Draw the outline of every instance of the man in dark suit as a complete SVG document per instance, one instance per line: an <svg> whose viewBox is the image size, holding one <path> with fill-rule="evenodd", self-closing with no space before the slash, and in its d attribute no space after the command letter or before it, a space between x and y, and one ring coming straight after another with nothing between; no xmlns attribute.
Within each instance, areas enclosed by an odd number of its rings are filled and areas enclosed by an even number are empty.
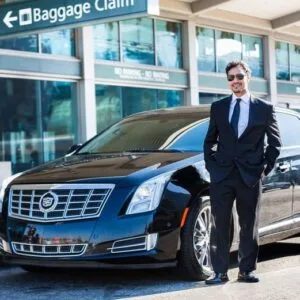
<svg viewBox="0 0 300 300"><path fill-rule="evenodd" d="M229 280L227 274L230 245L230 234L233 202L236 198L236 205L240 227L239 264L238 281L249 282L258 282L259 280L255 273L258 250L258 217L262 188L261 181L273 168L280 151L281 143L280 136L274 110L272 104L252 96L248 89L248 83L252 72L244 61L233 61L226 66L226 73L229 86L233 94L228 97L213 103L211 107L210 124L204 144L204 152L206 167L210 174L211 179L210 192L212 215L211 235L210 239L211 257L214 274L206 280L206 284L215 284L224 283ZM265 136L268 144L264 147Z"/></svg>

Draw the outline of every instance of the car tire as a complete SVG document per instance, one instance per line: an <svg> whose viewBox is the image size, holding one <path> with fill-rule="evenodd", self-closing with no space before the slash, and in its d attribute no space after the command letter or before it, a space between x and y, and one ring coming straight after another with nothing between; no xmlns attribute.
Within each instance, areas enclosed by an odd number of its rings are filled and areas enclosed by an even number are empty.
<svg viewBox="0 0 300 300"><path fill-rule="evenodd" d="M194 201L190 208L185 224L181 232L181 247L178 259L178 268L181 275L184 279L196 281L205 280L212 272L210 257L210 247L209 243L210 233L211 206L210 205L209 197L205 196L206 197L200 197Z"/></svg>

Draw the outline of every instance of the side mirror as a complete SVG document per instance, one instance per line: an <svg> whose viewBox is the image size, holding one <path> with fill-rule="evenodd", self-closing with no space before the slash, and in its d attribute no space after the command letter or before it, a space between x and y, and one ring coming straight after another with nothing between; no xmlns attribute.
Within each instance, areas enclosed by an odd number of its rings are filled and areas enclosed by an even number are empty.
<svg viewBox="0 0 300 300"><path fill-rule="evenodd" d="M83 145L81 144L76 144L72 145L69 149L66 154L67 154L67 155L72 153L78 149Z"/></svg>

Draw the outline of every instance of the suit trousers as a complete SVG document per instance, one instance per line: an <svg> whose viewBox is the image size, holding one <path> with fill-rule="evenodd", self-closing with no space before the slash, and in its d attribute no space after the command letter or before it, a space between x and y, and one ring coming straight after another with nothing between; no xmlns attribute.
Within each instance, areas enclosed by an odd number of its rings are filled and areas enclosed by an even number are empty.
<svg viewBox="0 0 300 300"><path fill-rule="evenodd" d="M215 183L211 183L210 188L210 192L212 215L210 242L211 260L213 268L216 273L226 273L228 269L229 259L229 252L231 244L231 240L232 208L235 199L236 201L236 207L239 219L240 231L240 240L238 256L239 260L239 269L243 272L250 272L256 269L256 265L258 253L258 219L262 188L261 179L255 186L250 187L245 184L237 168L234 168L228 176L222 181Z"/></svg>

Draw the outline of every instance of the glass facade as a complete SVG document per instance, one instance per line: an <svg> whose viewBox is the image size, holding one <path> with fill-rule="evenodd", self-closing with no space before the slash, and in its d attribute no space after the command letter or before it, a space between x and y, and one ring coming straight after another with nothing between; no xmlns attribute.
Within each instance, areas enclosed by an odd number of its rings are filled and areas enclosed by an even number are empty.
<svg viewBox="0 0 300 300"><path fill-rule="evenodd" d="M197 27L196 30L197 40L196 47L198 70L210 72L215 72L216 68L215 51L215 45L214 30L207 28Z"/></svg>
<svg viewBox="0 0 300 300"><path fill-rule="evenodd" d="M216 48L217 58L216 56L217 62L217 72L219 72L224 73L226 67L228 63L229 62L233 60L238 60L242 58L242 51L241 36L240 34L222 31L216 31Z"/></svg>
<svg viewBox="0 0 300 300"><path fill-rule="evenodd" d="M95 57L96 59L116 61L120 61L120 53L119 30L119 22L109 22L94 26L94 45Z"/></svg>
<svg viewBox="0 0 300 300"><path fill-rule="evenodd" d="M275 47L276 55L276 76L278 80L284 80L296 82L300 82L300 45L291 44L283 42L276 41Z"/></svg>
<svg viewBox="0 0 300 300"><path fill-rule="evenodd" d="M276 75L277 79L282 80L289 80L290 77L289 72L289 47L287 43L279 42L277 41L275 45L276 61Z"/></svg>
<svg viewBox="0 0 300 300"><path fill-rule="evenodd" d="M33 52L37 52L58 55L71 56L75 56L75 31L72 29L63 29L65 30L54 31L38 34L40 35L35 34L17 37L16 38L0 39L0 48L5 49L21 51ZM41 41L41 45L39 48L39 39Z"/></svg>
<svg viewBox="0 0 300 300"><path fill-rule="evenodd" d="M210 93L206 93L200 92L199 95L199 104L210 104L227 96L229 95L224 94Z"/></svg>
<svg viewBox="0 0 300 300"><path fill-rule="evenodd" d="M249 36L242 35L242 56L243 60L247 62L252 71L252 76L257 77L264 77L264 71L263 50L263 42L262 38L259 37Z"/></svg>
<svg viewBox="0 0 300 300"><path fill-rule="evenodd" d="M300 82L300 45L290 45L290 55L291 73L291 81L298 82Z"/></svg>
<svg viewBox="0 0 300 300"><path fill-rule="evenodd" d="M173 22L166 21L160 20L156 20L156 51L157 55L158 65L169 68L182 68L182 51L181 24Z"/></svg>
<svg viewBox="0 0 300 300"><path fill-rule="evenodd" d="M196 27L196 48L198 68L199 71L214 72L218 72L225 73L225 68L229 61L234 60L243 60L248 63L252 71L252 75L256 77L264 77L263 43L263 39L262 38L224 31L215 30L210 28Z"/></svg>
<svg viewBox="0 0 300 300"><path fill-rule="evenodd" d="M74 56L75 56L75 34L74 30L70 30L64 29L65 30L54 31L43 33L40 35L41 43L41 52L44 53L57 55Z"/></svg>
<svg viewBox="0 0 300 300"><path fill-rule="evenodd" d="M133 19L118 22L113 22L96 25L94 27L94 36L95 58L100 60L117 61L140 64L155 65L170 68L182 68L182 27L180 23L173 22L148 18L137 18Z"/></svg>
<svg viewBox="0 0 300 300"><path fill-rule="evenodd" d="M183 105L183 91L165 90L142 88L123 87L113 86L96 85L96 92L97 131L100 132L112 124L131 114L153 109L172 107Z"/></svg>
<svg viewBox="0 0 300 300"><path fill-rule="evenodd" d="M75 83L47 81L41 81L1 78L0 81L1 100L0 119L0 157L1 161L11 161L13 173L20 172L63 155L75 141L75 135L76 129L74 128L76 113Z"/></svg>
<svg viewBox="0 0 300 300"><path fill-rule="evenodd" d="M0 39L0 48L3 49L32 52L38 52L38 36L35 34L31 34L33 35L22 36L14 38L2 39Z"/></svg>
<svg viewBox="0 0 300 300"><path fill-rule="evenodd" d="M136 19L126 20L121 22L122 48L122 57L124 62L130 62L135 63L155 65L154 43L153 20L148 18L138 18Z"/></svg>

